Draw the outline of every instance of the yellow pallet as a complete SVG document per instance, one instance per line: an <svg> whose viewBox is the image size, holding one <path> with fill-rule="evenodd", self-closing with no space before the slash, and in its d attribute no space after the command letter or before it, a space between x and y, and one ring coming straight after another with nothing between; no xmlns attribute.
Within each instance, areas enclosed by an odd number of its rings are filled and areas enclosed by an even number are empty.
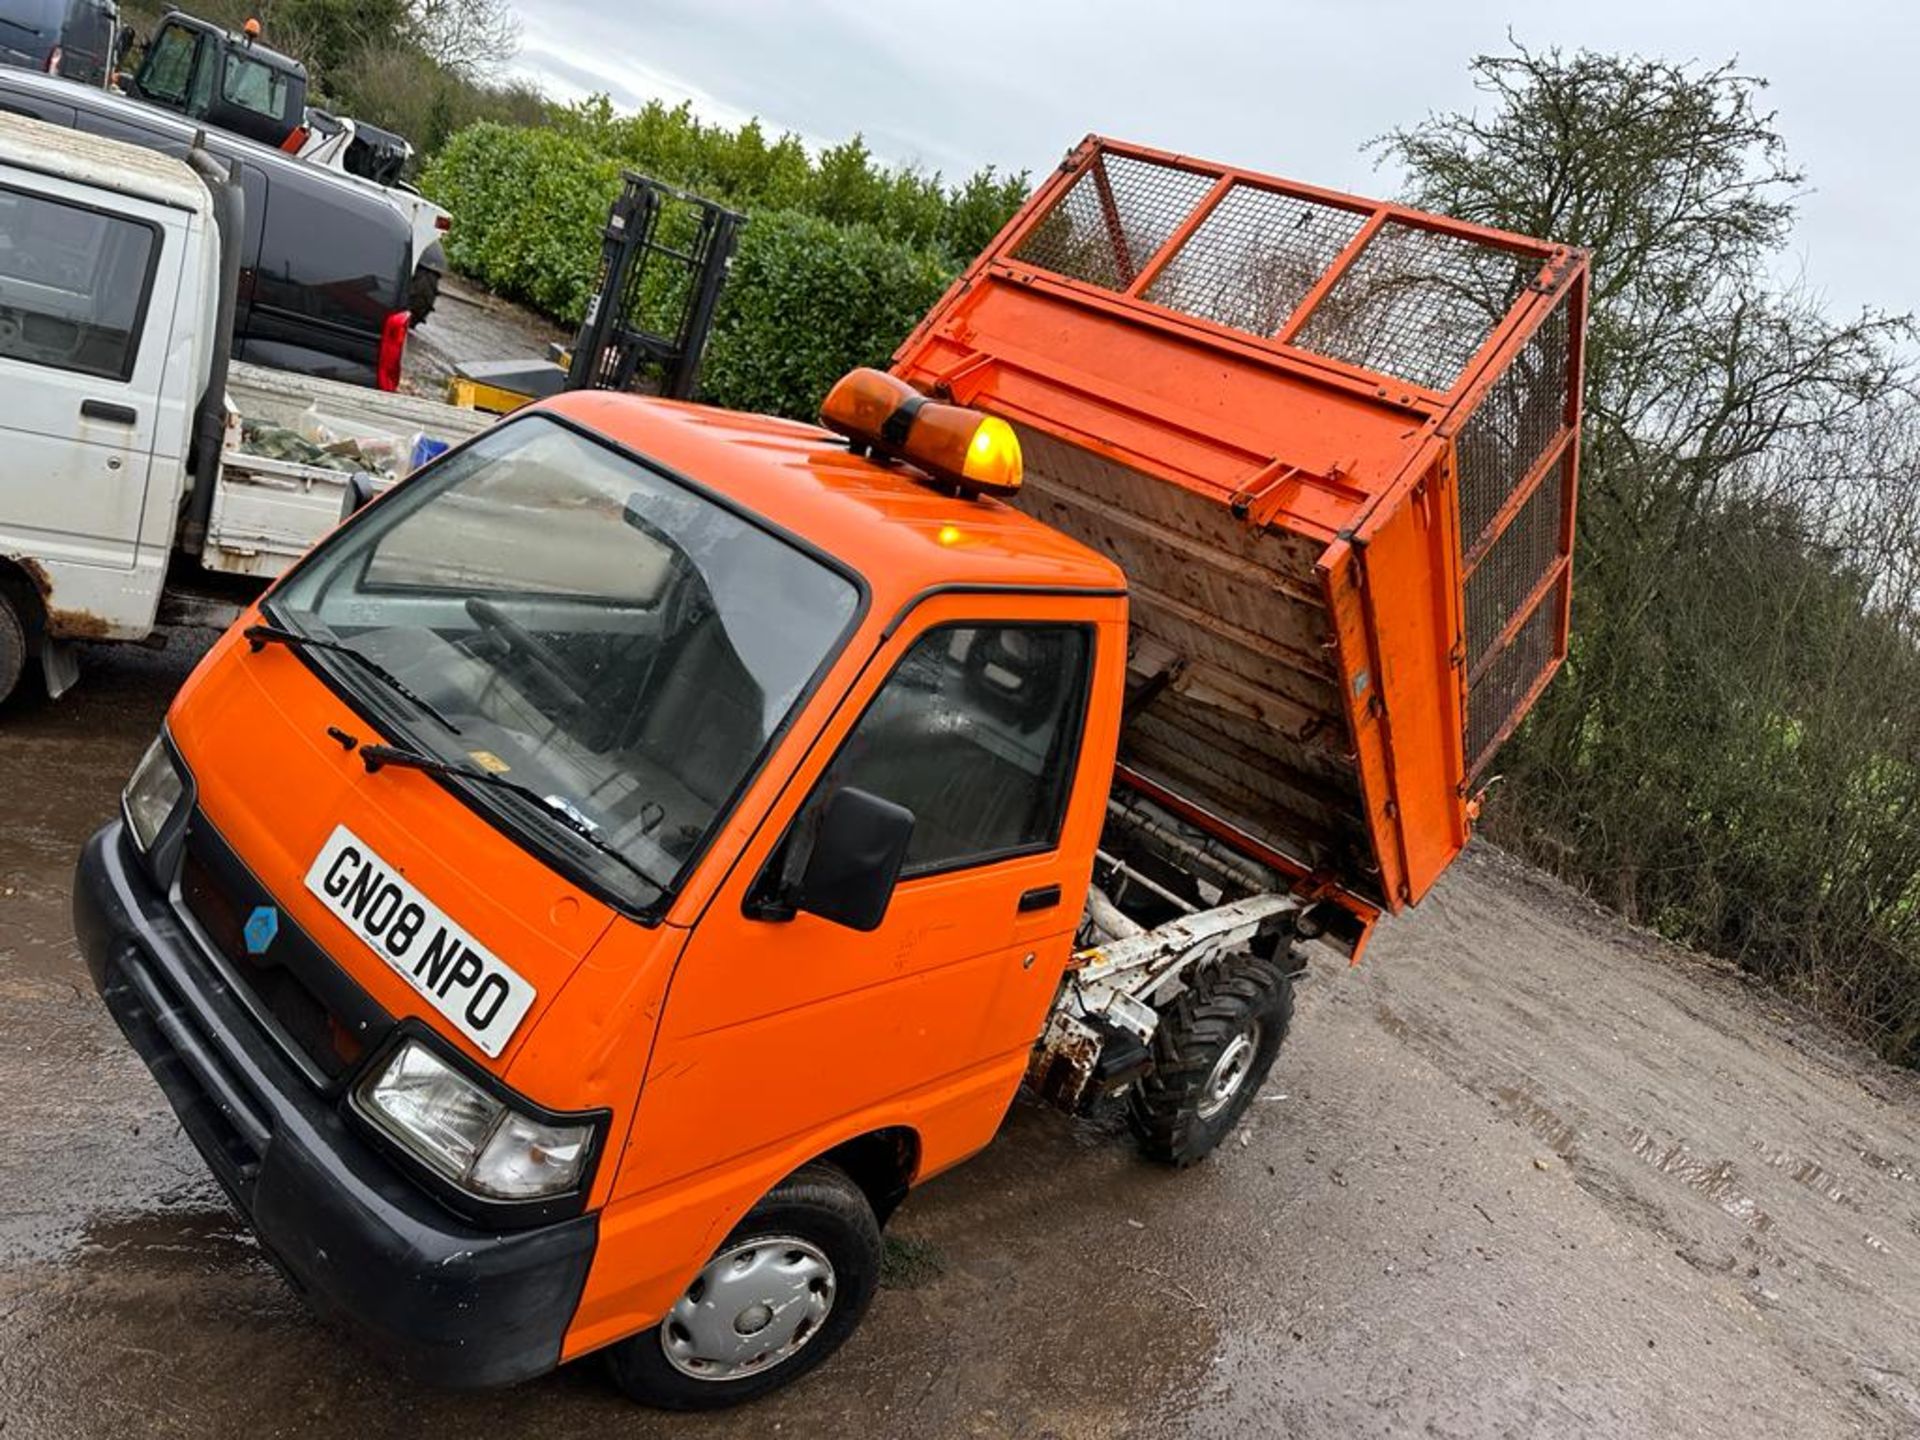
<svg viewBox="0 0 1920 1440"><path fill-rule="evenodd" d="M533 397L509 389L462 377L450 377L447 386L447 398L449 403L458 407L505 415L531 402Z"/></svg>

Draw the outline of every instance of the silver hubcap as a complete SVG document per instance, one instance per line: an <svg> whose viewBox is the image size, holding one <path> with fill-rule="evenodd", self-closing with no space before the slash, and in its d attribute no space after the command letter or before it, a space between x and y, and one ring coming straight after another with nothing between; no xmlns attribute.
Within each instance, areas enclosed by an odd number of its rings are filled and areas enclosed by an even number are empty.
<svg viewBox="0 0 1920 1440"><path fill-rule="evenodd" d="M766 1237L735 1244L712 1259L663 1321L659 1331L665 1357L678 1371L698 1380L731 1380L772 1368L789 1359L817 1335L835 1300L835 1274L825 1254L811 1243L794 1237Z"/></svg>
<svg viewBox="0 0 1920 1440"><path fill-rule="evenodd" d="M1226 1109L1246 1084L1261 1036L1261 1022L1253 1020L1229 1041L1220 1054L1210 1072L1197 1109L1198 1117L1209 1121Z"/></svg>

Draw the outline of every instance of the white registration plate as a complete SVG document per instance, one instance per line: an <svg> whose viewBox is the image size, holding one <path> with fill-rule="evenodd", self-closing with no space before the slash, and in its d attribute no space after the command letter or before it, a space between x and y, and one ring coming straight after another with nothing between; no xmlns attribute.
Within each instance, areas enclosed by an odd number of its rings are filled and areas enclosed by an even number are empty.
<svg viewBox="0 0 1920 1440"><path fill-rule="evenodd" d="M536 996L532 985L479 944L345 826L337 826L304 877L306 885L379 958L409 982L439 1012L491 1058L501 1053Z"/></svg>

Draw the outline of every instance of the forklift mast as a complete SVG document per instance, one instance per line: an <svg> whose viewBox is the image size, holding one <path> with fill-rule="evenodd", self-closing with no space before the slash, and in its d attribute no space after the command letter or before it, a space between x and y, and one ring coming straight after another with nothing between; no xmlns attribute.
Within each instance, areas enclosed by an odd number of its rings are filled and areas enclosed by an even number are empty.
<svg viewBox="0 0 1920 1440"><path fill-rule="evenodd" d="M629 390L646 379L645 389L671 399L691 399L708 335L745 215L630 170L607 218L598 281L572 351L565 389Z"/></svg>

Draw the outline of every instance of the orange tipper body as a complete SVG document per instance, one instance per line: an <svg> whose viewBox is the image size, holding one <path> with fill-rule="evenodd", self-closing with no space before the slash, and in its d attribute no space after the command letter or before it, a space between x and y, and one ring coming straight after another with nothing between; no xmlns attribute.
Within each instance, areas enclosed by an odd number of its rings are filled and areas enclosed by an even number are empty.
<svg viewBox="0 0 1920 1440"><path fill-rule="evenodd" d="M1471 783L1564 655L1584 265L1574 252L1130 147L1089 140L902 346L894 375L855 371L827 403L829 429L625 395L575 392L520 412L437 460L350 519L279 582L206 655L76 876L75 925L100 992L223 1185L303 1291L394 1360L439 1383L503 1384L604 1347L631 1394L683 1408L745 1399L817 1364L858 1320L878 1274L878 1226L908 1189L986 1145L1025 1074L1050 1098L1079 1106L1150 1083L1167 1022L1155 1006L1237 963L1260 1005L1285 1002L1284 946L1318 936L1356 956L1376 915L1417 899L1466 840ZM1208 1108L1160 1156L1188 1164L1231 1125L1269 1065L1285 1021L1266 1011L1210 1063Z"/></svg>
<svg viewBox="0 0 1920 1440"><path fill-rule="evenodd" d="M895 370L918 386L1007 419L1022 433L1026 509L1118 558L1129 574L1135 631L1134 681L1159 693L1129 726L1121 760L1126 778L1181 805L1236 844L1332 881L1360 901L1393 910L1419 900L1467 841L1475 782L1566 657L1588 266L1579 250L1184 157L1091 136L1049 178L899 349Z"/></svg>

